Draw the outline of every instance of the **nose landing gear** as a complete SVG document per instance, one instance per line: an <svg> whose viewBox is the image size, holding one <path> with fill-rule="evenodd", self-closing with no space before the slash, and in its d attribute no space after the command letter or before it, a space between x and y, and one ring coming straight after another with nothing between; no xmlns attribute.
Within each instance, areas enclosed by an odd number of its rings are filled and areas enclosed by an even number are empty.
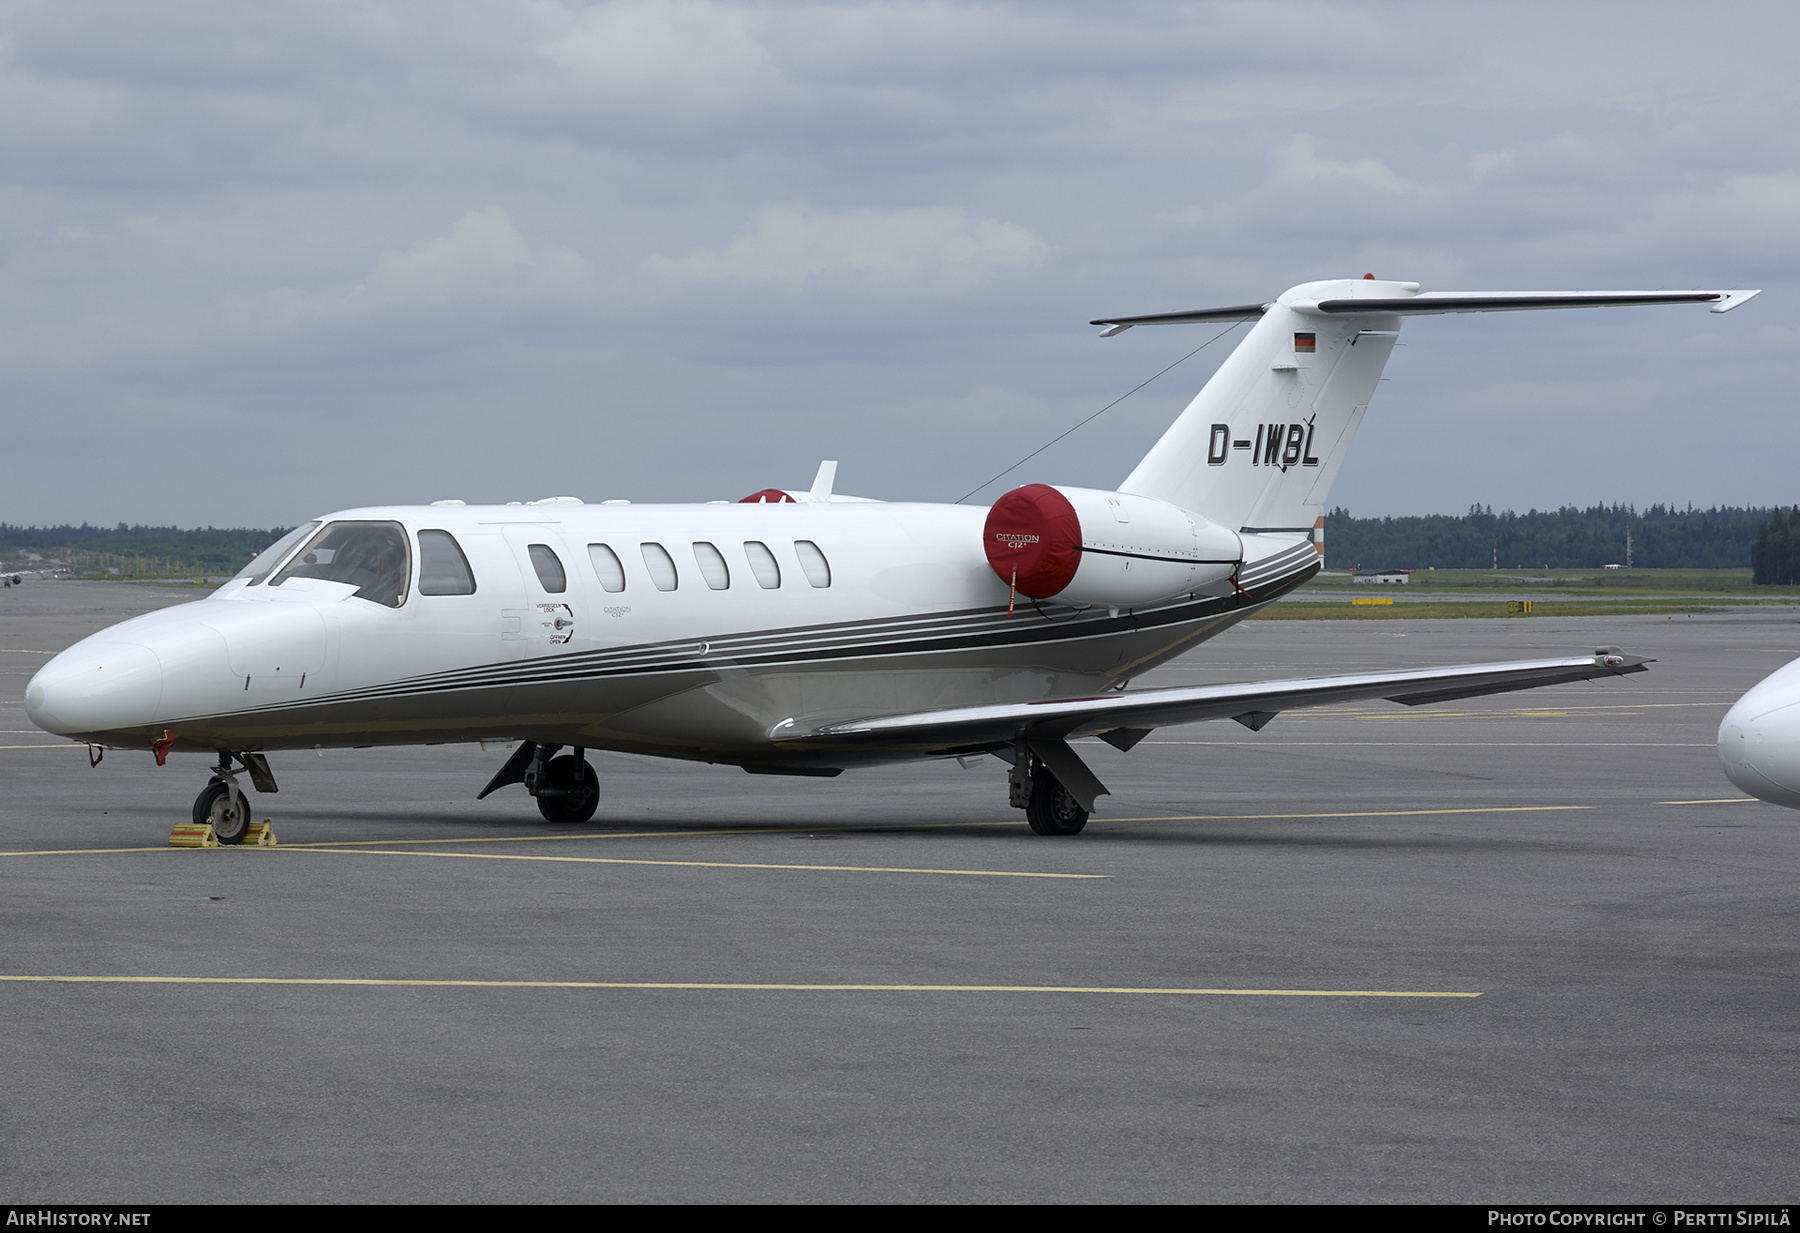
<svg viewBox="0 0 1800 1233"><path fill-rule="evenodd" d="M250 803L243 795L243 788L238 788L238 777L230 768L230 754L220 750L220 764L212 770L212 780L194 799L194 827L212 823L212 836L223 844L241 842L250 828Z"/></svg>
<svg viewBox="0 0 1800 1233"><path fill-rule="evenodd" d="M247 798L238 784L229 752L221 750L212 780L196 799L193 808L193 821L198 826L210 823L216 840L223 845L234 845L243 841L251 826L251 812ZM261 754L239 755L260 790L272 790L274 784Z"/></svg>

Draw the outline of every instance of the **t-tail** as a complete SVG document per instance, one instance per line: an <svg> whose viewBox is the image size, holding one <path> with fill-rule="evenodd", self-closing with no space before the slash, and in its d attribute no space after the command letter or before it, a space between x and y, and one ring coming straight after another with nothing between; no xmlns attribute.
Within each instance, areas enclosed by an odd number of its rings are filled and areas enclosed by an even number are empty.
<svg viewBox="0 0 1800 1233"><path fill-rule="evenodd" d="M1386 282L1368 277L1295 286L1273 302L1095 321L1108 337L1140 325L1252 322L1252 328L1189 405L1115 492L1031 483L1009 491L991 506L983 532L988 563L1015 596L1115 609L1201 595L1272 598L1320 568L1326 501L1407 315L1698 302L1726 312L1757 291L1487 293L1421 293L1417 283Z"/></svg>
<svg viewBox="0 0 1800 1233"><path fill-rule="evenodd" d="M1251 329L1181 415L1118 488L1120 492L1162 500L1243 533L1296 533L1310 536L1323 555L1323 518L1327 497L1395 344L1403 317L1440 313L1691 303L1709 304L1713 312L1725 312L1758 293L1750 291L1487 293L1421 293L1418 284L1365 279L1312 282L1292 288L1271 303L1097 320L1108 337L1139 325L1253 321Z"/></svg>

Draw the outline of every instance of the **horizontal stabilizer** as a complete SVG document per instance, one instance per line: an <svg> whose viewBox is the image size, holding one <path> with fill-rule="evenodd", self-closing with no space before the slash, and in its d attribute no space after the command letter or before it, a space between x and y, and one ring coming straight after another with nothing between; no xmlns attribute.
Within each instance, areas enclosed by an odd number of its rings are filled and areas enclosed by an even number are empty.
<svg viewBox="0 0 1800 1233"><path fill-rule="evenodd" d="M795 717L775 726L769 736L780 744L824 748L876 747L914 750L925 755L1010 746L1022 735L1028 740L1071 739L1123 729L1143 730L1167 725L1371 699L1385 699L1415 705L1431 701L1478 696L1642 672L1652 660L1607 649L1592 655L1379 673L1135 691L1069 700L973 706L821 724Z"/></svg>
<svg viewBox="0 0 1800 1233"><path fill-rule="evenodd" d="M1113 327L1103 332L1102 337L1111 336L1137 325L1168 324L1192 324L1214 322L1238 322L1259 320L1268 308L1269 304L1252 304L1209 309L1094 320L1089 324Z"/></svg>
<svg viewBox="0 0 1800 1233"><path fill-rule="evenodd" d="M1350 297L1288 302L1287 306L1300 314L1316 316L1370 315L1410 316L1455 313L1682 304L1707 304L1714 313L1727 312L1760 293L1760 289L1730 290L1564 292L1425 292L1408 296ZM1260 304L1098 319L1089 323L1108 327L1100 336L1109 337L1139 325L1258 321L1272 305Z"/></svg>
<svg viewBox="0 0 1800 1233"><path fill-rule="evenodd" d="M1758 294L1759 290L1740 290L1485 293L1427 292L1410 297L1322 299L1309 305L1303 302L1290 305L1298 312L1328 315L1363 314L1406 315L1659 305L1664 304L1710 304L1712 313L1726 312Z"/></svg>

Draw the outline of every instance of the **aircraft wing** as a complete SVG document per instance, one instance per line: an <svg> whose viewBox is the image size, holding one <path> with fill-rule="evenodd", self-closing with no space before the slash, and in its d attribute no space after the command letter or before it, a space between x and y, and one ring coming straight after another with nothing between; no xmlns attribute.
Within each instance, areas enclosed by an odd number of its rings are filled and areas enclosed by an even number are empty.
<svg viewBox="0 0 1800 1233"><path fill-rule="evenodd" d="M822 750L877 746L949 754L1009 747L1022 740L1033 746L1096 735L1126 749L1155 727L1230 717L1257 731L1282 710L1372 699L1416 705L1642 672L1651 660L1605 647L1592 655L1233 684L1161 688L1063 700L970 706L825 723L793 717L772 728L770 738L782 744Z"/></svg>

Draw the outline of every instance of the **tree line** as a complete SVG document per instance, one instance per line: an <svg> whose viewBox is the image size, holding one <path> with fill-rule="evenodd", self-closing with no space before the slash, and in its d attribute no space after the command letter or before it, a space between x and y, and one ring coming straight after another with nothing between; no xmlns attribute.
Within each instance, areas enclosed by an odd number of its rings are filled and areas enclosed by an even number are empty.
<svg viewBox="0 0 1800 1233"><path fill-rule="evenodd" d="M1754 582L1758 584L1793 585L1800 581L1800 506L1786 511L1778 507L1758 529L1751 547L1751 561Z"/></svg>
<svg viewBox="0 0 1800 1233"><path fill-rule="evenodd" d="M1475 505L1466 514L1358 518L1342 507L1332 509L1326 519L1326 556L1328 568L1489 568L1497 561L1502 568L1591 568L1627 562L1627 532L1631 564L1648 568L1752 568L1756 583L1800 584L1800 507L1720 507L1683 509L1657 504L1640 511L1630 505L1612 504L1519 513ZM286 532L285 528L265 529L128 525L26 526L0 523L0 560L19 561L29 551L49 559L68 554L159 558L195 572L232 573Z"/></svg>
<svg viewBox="0 0 1800 1233"><path fill-rule="evenodd" d="M1768 560L1785 562L1787 583L1800 573L1800 512L1784 515L1779 507L1678 508L1657 504L1640 511L1628 504L1493 513L1491 506L1472 505L1467 514L1358 518L1342 507L1332 509L1325 520L1327 568L1492 568L1594 568L1627 562L1629 534L1629 564L1646 568L1750 568L1758 542Z"/></svg>
<svg viewBox="0 0 1800 1233"><path fill-rule="evenodd" d="M87 525L25 526L0 523L0 560L18 563L30 552L47 559L90 560L102 557L155 559L179 572L233 574L254 556L286 533L285 529L213 528L182 529L172 526L129 525L122 522L113 527Z"/></svg>

